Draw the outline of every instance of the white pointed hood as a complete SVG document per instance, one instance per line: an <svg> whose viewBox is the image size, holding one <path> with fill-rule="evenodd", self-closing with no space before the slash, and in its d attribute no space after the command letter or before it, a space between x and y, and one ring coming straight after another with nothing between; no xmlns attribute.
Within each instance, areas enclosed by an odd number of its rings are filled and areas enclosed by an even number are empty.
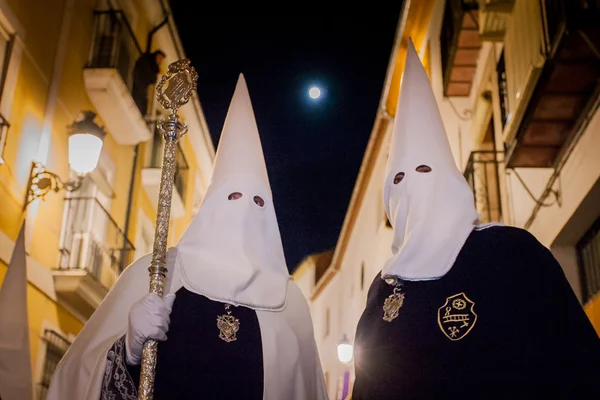
<svg viewBox="0 0 600 400"><path fill-rule="evenodd" d="M408 280L428 280L440 278L449 271L476 222L477 216L472 192L454 160L438 107L426 73L410 39L402 78L400 95L394 123L393 132L384 185L384 199L386 212L394 230L392 256L386 263L382 272L383 279L393 276ZM403 177L396 185L394 180L399 172L405 173Z"/></svg>
<svg viewBox="0 0 600 400"><path fill-rule="evenodd" d="M200 209L176 247L181 268L181 279L183 286L189 290L217 301L246 306L254 309L275 310L282 309L285 304L287 282L290 278L286 264L259 135L246 83L244 77L240 74L224 125L216 154L212 180ZM265 202L262 207L256 204L255 196L259 196ZM241 197L229 200L231 193L241 193Z"/></svg>
<svg viewBox="0 0 600 400"><path fill-rule="evenodd" d="M24 219L4 279L0 287L0 398L4 400L27 400L32 399L33 395L32 371L31 366L27 295L27 261L25 245L25 230L26 222Z"/></svg>

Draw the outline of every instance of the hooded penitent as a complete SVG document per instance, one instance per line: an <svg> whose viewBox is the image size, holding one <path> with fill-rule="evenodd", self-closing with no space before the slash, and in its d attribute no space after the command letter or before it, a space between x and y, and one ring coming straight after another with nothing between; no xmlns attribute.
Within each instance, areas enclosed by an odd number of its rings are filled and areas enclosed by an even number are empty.
<svg viewBox="0 0 600 400"><path fill-rule="evenodd" d="M323 400L328 398L314 335L308 302L287 271L258 131L245 81L240 75L229 109L216 155L211 183L201 207L176 247L168 250L165 294L177 294L170 322L169 339L159 345L158 360L169 360L172 364L158 362L156 379L157 388L167 375L194 376L176 389L192 386L209 391L220 385L210 387L195 378L197 373L218 383L224 376L217 372L221 370L234 389L241 379L257 379L259 369L262 376L263 399ZM95 400L112 396L114 390L135 392L134 385L125 365L124 338L128 328L128 316L132 306L147 294L149 284L148 269L152 256L146 255L127 267L77 337L56 369L48 393L48 400ZM245 306L233 309L233 316L240 319L239 339L231 344L220 339L216 313L207 320L190 305L201 304L188 302L192 298L209 305L202 297L221 303ZM247 359L256 356L249 348L260 349L263 361L254 363L254 372L232 368L225 351L222 358L215 353L223 350L211 345L212 357L203 352L206 341L186 348L186 340L195 337L193 332L202 332L219 344ZM202 361L217 360L205 371L198 362L174 357L182 348L190 360L202 352ZM168 383L159 390L176 392ZM260 340L256 340L257 331L259 327ZM202 295L189 297L190 292ZM258 326L251 320L256 316ZM180 375L178 368L186 369ZM238 347L242 342L246 348Z"/></svg>
<svg viewBox="0 0 600 400"><path fill-rule="evenodd" d="M182 284L189 290L214 300L257 309L273 310L282 308L285 303L287 282L289 275L286 265L258 130L244 76L240 75L226 118L217 150L211 183L201 207L177 246L182 276Z"/></svg>
<svg viewBox="0 0 600 400"><path fill-rule="evenodd" d="M384 186L384 199L386 212L394 230L392 249L393 255L386 263L382 272L383 279L394 276L407 280L427 280L436 279L446 274L452 266L463 245L473 228L477 218L472 191L455 163L437 104L426 73L410 40L407 55L395 120Z"/></svg>

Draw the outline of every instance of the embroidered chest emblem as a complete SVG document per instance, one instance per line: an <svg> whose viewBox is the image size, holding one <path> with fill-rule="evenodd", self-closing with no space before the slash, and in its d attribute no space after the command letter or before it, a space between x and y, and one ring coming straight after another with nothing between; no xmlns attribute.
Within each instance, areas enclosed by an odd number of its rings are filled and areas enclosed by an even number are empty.
<svg viewBox="0 0 600 400"><path fill-rule="evenodd" d="M387 322L390 322L399 316L399 311L403 304L405 296L405 294L401 292L404 284L401 280L394 278L389 278L386 283L394 285L393 293L387 297L384 302L383 309L384 314L382 319Z"/></svg>
<svg viewBox="0 0 600 400"><path fill-rule="evenodd" d="M403 304L405 295L402 293L394 293L385 300L383 308L384 313L383 320L389 322L393 321L399 314L399 310Z"/></svg>
<svg viewBox="0 0 600 400"><path fill-rule="evenodd" d="M219 334L219 338L228 343L238 340L236 335L239 330L240 324L239 320L232 315L231 314L230 305L225 305L226 315L222 315L217 317L217 326L220 332Z"/></svg>
<svg viewBox="0 0 600 400"><path fill-rule="evenodd" d="M477 320L477 315L474 311L475 303L468 298L464 293L459 293L447 298L445 304L438 309L438 324L441 330L447 338L453 341L457 341L463 339L473 328Z"/></svg>

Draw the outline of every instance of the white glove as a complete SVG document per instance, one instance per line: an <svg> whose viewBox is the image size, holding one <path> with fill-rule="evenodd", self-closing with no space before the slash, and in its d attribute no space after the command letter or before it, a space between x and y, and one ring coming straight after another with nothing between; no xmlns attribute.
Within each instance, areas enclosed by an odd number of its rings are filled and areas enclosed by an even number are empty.
<svg viewBox="0 0 600 400"><path fill-rule="evenodd" d="M167 339L166 332L168 332L170 321L170 315L175 297L175 294L169 294L162 298L153 293L149 293L133 305L129 313L129 324L125 339L126 345L126 361L128 365L139 365L141 362L143 346L148 339L163 341Z"/></svg>

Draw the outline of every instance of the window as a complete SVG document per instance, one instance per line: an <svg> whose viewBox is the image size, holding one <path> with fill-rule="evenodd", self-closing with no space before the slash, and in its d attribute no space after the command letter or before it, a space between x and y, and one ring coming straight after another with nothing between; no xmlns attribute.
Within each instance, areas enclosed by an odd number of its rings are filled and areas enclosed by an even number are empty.
<svg viewBox="0 0 600 400"><path fill-rule="evenodd" d="M138 219L138 232L135 244L136 251L135 254L135 258L138 259L143 256L147 254L152 252L153 248L154 233L154 227L151 221L146 215L143 210L140 209Z"/></svg>
<svg viewBox="0 0 600 400"><path fill-rule="evenodd" d="M1 70L0 75L0 98L1 98L6 79L8 72L8 65L10 61L11 52L14 44L14 35L10 35L6 29L0 24L0 66Z"/></svg>
<svg viewBox="0 0 600 400"><path fill-rule="evenodd" d="M141 49L125 15L121 10L108 9L108 10L94 12L94 38L90 55L86 68L115 68L125 84L131 92L133 85L133 71L136 60L141 56Z"/></svg>
<svg viewBox="0 0 600 400"><path fill-rule="evenodd" d="M360 286L361 290L364 290L364 286L365 270L365 266L364 262L361 263L360 278Z"/></svg>
<svg viewBox="0 0 600 400"><path fill-rule="evenodd" d="M481 223L497 222L502 221L502 211L500 190L499 153L494 150L490 143L491 150L482 150L472 151L470 155L465 169L464 176L473 192L475 202L475 206L481 218ZM493 130L492 121L491 120L488 130L488 136Z"/></svg>
<svg viewBox="0 0 600 400"><path fill-rule="evenodd" d="M131 242L124 234L121 228L112 217L109 211L113 199L105 195L98 184L94 174L90 174L83 179L80 189L71 196L65 198L59 253L58 269L86 271L106 288L110 288L124 268L134 260L135 248ZM109 188L113 188L114 172L114 165L110 164L108 158L101 155L98 168L102 173L104 184Z"/></svg>
<svg viewBox="0 0 600 400"><path fill-rule="evenodd" d="M577 252L580 271L583 303L585 303L600 292L600 217L594 223L588 232L585 233L577 245Z"/></svg>
<svg viewBox="0 0 600 400"><path fill-rule="evenodd" d="M10 125L9 124L2 114L0 114L0 165L4 165L4 151L6 144L8 129Z"/></svg>
<svg viewBox="0 0 600 400"><path fill-rule="evenodd" d="M0 100L1 103L5 84L7 79L9 63L14 43L14 35L10 35L4 27L0 25ZM7 138L8 129L10 125L4 116L0 113L0 165L4 164L3 156Z"/></svg>
<svg viewBox="0 0 600 400"><path fill-rule="evenodd" d="M44 329L43 339L46 348L45 352L42 375L39 385L39 400L45 400L52 376L59 362L66 352L71 343L70 341L59 333L51 329Z"/></svg>
<svg viewBox="0 0 600 400"><path fill-rule="evenodd" d="M176 168L174 178L174 184L175 188L179 194L184 206L186 202L188 174L189 174L189 165L183 152L182 148L181 143L179 143L176 155Z"/></svg>
<svg viewBox="0 0 600 400"><path fill-rule="evenodd" d="M504 53L503 51L497 65L497 71L499 91L500 103L501 116L502 126L504 128L509 118L509 102L507 77L504 57Z"/></svg>

